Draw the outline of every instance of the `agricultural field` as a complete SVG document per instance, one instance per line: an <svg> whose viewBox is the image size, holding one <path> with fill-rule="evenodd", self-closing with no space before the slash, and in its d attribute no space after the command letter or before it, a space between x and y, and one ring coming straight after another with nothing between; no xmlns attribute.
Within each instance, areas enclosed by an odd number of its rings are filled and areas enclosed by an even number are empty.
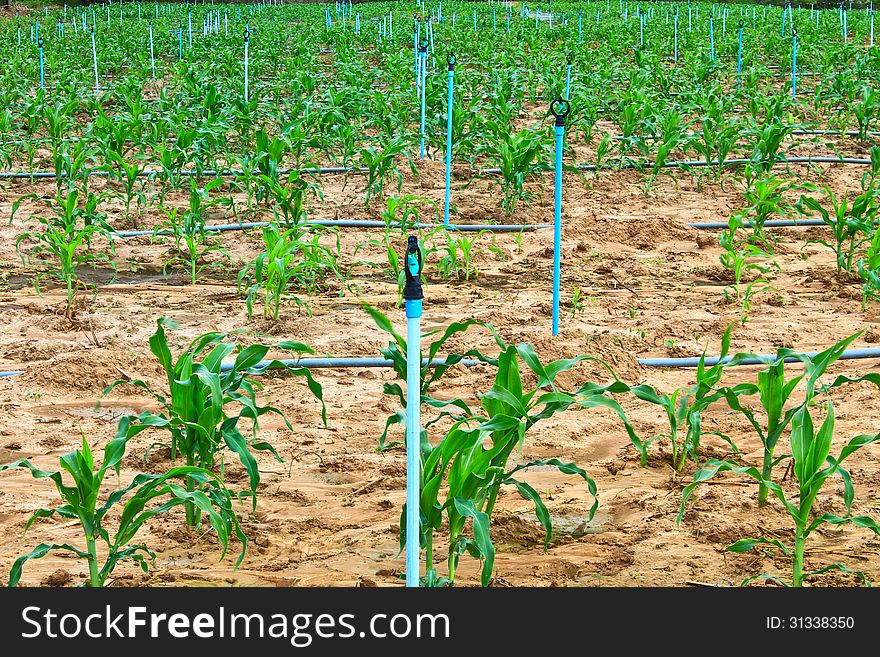
<svg viewBox="0 0 880 657"><path fill-rule="evenodd" d="M876 230L880 199L880 62L872 10L708 3L557 0L551 4L458 1L320 4L121 3L0 10L0 542L0 582L49 586L404 586L407 237L416 236L422 252L422 354L439 362L421 369L420 555L423 586L859 586L880 581L880 231ZM559 258L558 335L554 335L554 255ZM333 358L382 358L381 367L354 367ZM562 177L556 175L557 133L561 144ZM562 232L556 249L553 226L557 208Z"/></svg>

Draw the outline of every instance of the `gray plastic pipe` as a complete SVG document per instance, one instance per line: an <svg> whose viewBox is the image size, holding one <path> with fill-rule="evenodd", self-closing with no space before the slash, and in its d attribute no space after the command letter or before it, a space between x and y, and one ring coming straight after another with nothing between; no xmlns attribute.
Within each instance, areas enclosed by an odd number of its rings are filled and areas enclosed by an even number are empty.
<svg viewBox="0 0 880 657"><path fill-rule="evenodd" d="M662 367L679 368L698 367L701 357L679 357L677 358L647 358L639 359L639 364L646 367ZM866 348L847 350L842 353L838 360L880 358L880 347L876 348ZM738 361L737 365L758 365L765 364L769 360L775 359L774 355L760 355L752 358L746 358ZM723 359L717 357L706 357L704 364L711 367L722 361L728 364L734 357L728 356ZM803 352L804 356L814 357L821 352ZM784 362L800 362L796 357L787 357Z"/></svg>
<svg viewBox="0 0 880 657"><path fill-rule="evenodd" d="M285 365L310 369L341 368L391 368L394 362L388 359L368 357L349 357L323 358L310 357L297 359L276 359ZM481 361L474 359L462 359L458 364L470 367L480 364ZM446 360L442 358L435 358L430 363L431 367L445 364ZM266 368L273 360L263 360L252 367L258 368ZM230 371L235 363L229 362L221 364L221 371ZM422 364L428 365L428 359L423 359Z"/></svg>
<svg viewBox="0 0 880 657"><path fill-rule="evenodd" d="M822 219L795 219L793 220L768 220L764 222L763 227L798 227L821 226L827 225ZM717 222L693 223L686 224L690 227L701 229L725 229L729 227L728 222L722 222ZM742 227L752 227L751 222L744 222Z"/></svg>
<svg viewBox="0 0 880 657"><path fill-rule="evenodd" d="M870 165L872 160L863 158L803 157L794 157L790 158L777 158L772 165L821 163ZM366 168L323 167L319 168L291 169L279 169L277 173L282 174L294 172L318 174L361 173L367 171ZM629 162L615 165L608 164L598 167L592 164L578 165L576 169L584 171L626 169L649 168L654 164L650 162L638 164ZM32 172L0 172L0 179L54 179L57 175L53 172L36 171ZM205 170L200 172L195 170L183 170L175 172L182 176L210 176L219 177L243 175L242 170ZM695 160L691 161L673 161L664 163L662 168L685 167L698 167L719 166L719 161ZM722 161L720 166L736 166L750 163L751 159L741 158ZM479 174L501 174L501 168L480 169ZM155 170L146 170L139 173L139 177L148 177L162 173ZM89 176L107 177L111 173L107 171L90 171Z"/></svg>
<svg viewBox="0 0 880 657"><path fill-rule="evenodd" d="M418 223L414 226L421 228L437 228L441 227L460 232L477 232L481 231L496 232L521 232L553 228L550 224L525 225L461 224ZM399 223L386 224L382 221L360 220L315 220L303 222L301 226L318 226L352 228L385 228L387 224L395 228L402 227ZM261 228L272 224L270 222L241 222L243 223L205 225L204 232L222 232ZM111 234L115 237L125 238L157 235L168 235L173 233L167 230L154 231L148 230L130 230L128 231L115 231Z"/></svg>
<svg viewBox="0 0 880 657"><path fill-rule="evenodd" d="M867 165L871 165L871 160L863 158L848 158L820 157L805 157L777 158L772 163L773 167L784 164L800 164L821 163ZM649 169L653 167L653 162L634 163L628 162L619 164L605 164L598 167L594 164L577 165L575 168L580 171L612 170L623 169L633 169L640 168ZM663 163L662 168L687 167L700 167L719 166L719 161L694 160L690 161L674 161ZM720 166L736 166L751 163L751 159L743 158L724 160ZM501 174L501 168L490 168L479 171L480 174ZM549 171L549 166L541 169Z"/></svg>
<svg viewBox="0 0 880 657"><path fill-rule="evenodd" d="M350 368L389 368L393 366L393 361L381 358L359 357L340 357L336 358L312 358L290 359L276 359L285 365L310 369ZM478 365L483 362L475 359L464 359L455 364L470 367ZM23 371L0 371L0 378L20 375L26 373ZM435 358L430 362L430 366L434 367L447 364L444 358ZM259 368L266 368L271 363L277 361L265 360L258 363L252 367ZM233 361L221 364L221 371L230 371L234 365ZM427 365L429 364L427 359L423 359L422 364Z"/></svg>
<svg viewBox="0 0 880 657"><path fill-rule="evenodd" d="M822 129L796 129L791 132L792 135L818 135L859 136L859 132L855 130L850 130L842 131ZM637 134L632 137L640 137L644 139L649 139L658 140L663 137L660 135L642 134ZM624 139L625 135L611 135L611 140L620 141ZM872 136L880 135L880 131L867 131L865 135ZM684 136L692 136L702 134L697 132L688 132ZM802 75L798 72L798 76Z"/></svg>
<svg viewBox="0 0 880 657"><path fill-rule="evenodd" d="M369 170L361 167L321 167L319 168L287 169L278 169L277 174L285 174L295 172L317 174L360 173ZM193 177L198 176L205 176L222 177L243 175L243 170L206 170L202 171L192 170L179 170L174 172L176 175ZM28 179L33 178L37 179L56 178L55 172L35 171L33 172L0 172L0 179ZM157 170L145 170L139 173L139 177L148 177L165 173ZM88 176L105 177L111 175L110 171L89 171Z"/></svg>
<svg viewBox="0 0 880 657"><path fill-rule="evenodd" d="M777 158L771 163L775 166L783 164L799 164L824 163L870 165L872 160L864 158L846 158L820 157L803 157ZM685 167L733 166L748 164L753 160L746 158L723 160L722 162L701 160L665 162L662 168ZM652 168L653 163L638 164L634 163L625 163L620 165L602 165L601 169L636 168ZM597 169L596 165L580 165L576 169L589 171L593 171Z"/></svg>

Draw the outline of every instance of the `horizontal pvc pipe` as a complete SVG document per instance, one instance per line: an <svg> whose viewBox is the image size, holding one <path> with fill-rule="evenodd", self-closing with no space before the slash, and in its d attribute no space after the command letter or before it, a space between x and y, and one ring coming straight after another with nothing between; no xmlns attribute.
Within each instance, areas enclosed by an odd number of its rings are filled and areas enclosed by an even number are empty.
<svg viewBox="0 0 880 657"><path fill-rule="evenodd" d="M549 224L526 225L452 224L448 225L435 223L406 224L420 228L434 228L443 227L453 231L468 232L486 231L491 232L521 232L552 228ZM313 220L304 222L299 226L317 226L351 228L384 228L388 226L396 228L402 227L399 223L387 224L383 221L359 220ZM222 232L262 228L273 223L272 222L246 222L231 224L216 224L204 226L204 232ZM111 235L122 238L157 235L169 235L174 233L168 230L153 231L149 230L130 230L128 231L114 231Z"/></svg>
<svg viewBox="0 0 880 657"><path fill-rule="evenodd" d="M764 222L763 227L798 227L823 226L827 223L820 219L796 219L792 220L768 220ZM704 223L689 223L688 226L699 229L725 229L729 227L728 222L706 222ZM742 227L752 227L751 222L744 222Z"/></svg>
<svg viewBox="0 0 880 657"><path fill-rule="evenodd" d="M639 364L646 367L664 367L677 368L698 367L701 357L679 357L677 358L647 358L639 359ZM880 358L880 347L876 348L866 348L847 350L842 353L838 360ZM759 355L754 357L738 360L737 365L760 365L776 359L774 355ZM723 359L716 357L705 357L704 365L713 366L722 361L727 364L735 357L728 356ZM812 351L814 352L803 352L802 355L812 358L822 352ZM801 362L796 357L787 357L785 362Z"/></svg>
<svg viewBox="0 0 880 657"><path fill-rule="evenodd" d="M778 158L772 163L776 165L789 163L794 164L824 163L870 165L872 160L864 158L804 157L793 157L791 158ZM367 171L367 168L322 167L320 168L292 169L279 169L277 173L282 174L294 172L318 174L349 173L361 173ZM0 172L0 179L54 179L57 175L53 172L36 171L32 172ZM211 170L198 171L192 170L174 172L178 175L189 176L223 177L243 175L242 170L227 170L223 171ZM686 167L698 167L719 166L719 161L695 160L691 161L675 161L663 163L663 168ZM645 168L653 167L653 163L647 162L641 164L631 163L624 163L616 165L606 164L598 168L602 170ZM721 166L736 166L750 163L751 159L741 158L722 161ZM596 164L577 165L579 171L597 171ZM501 174L501 168L480 169L479 174ZM152 170L145 170L138 175L144 177L158 175L163 172ZM107 171L91 171L88 175L106 177L111 173ZM546 170L550 170L549 165Z"/></svg>
<svg viewBox="0 0 880 657"><path fill-rule="evenodd" d="M296 172L300 173L323 174L348 173L360 173L368 171L368 169L359 167L322 167L318 168L290 169L278 169L277 174L284 174ZM179 170L172 172L176 175L193 177L198 176L208 176L219 177L244 175L242 170ZM57 178L55 172L35 171L33 172L0 172L0 179ZM137 174L141 177L157 176L166 172L155 170L145 170ZM107 171L89 171L88 176L105 177L117 174Z"/></svg>
<svg viewBox="0 0 880 657"><path fill-rule="evenodd" d="M351 368L389 368L393 366L393 361L381 358L359 357L339 357L337 358L312 358L267 360L259 362L251 367L260 368L266 368L271 362L279 362L285 365L310 369ZM483 362L475 359L463 359L455 364L470 367L478 365ZM0 378L21 375L25 373L24 371L0 371ZM430 366L434 367L447 364L444 358L435 358L430 362ZM233 369L234 362L221 363L221 371L229 371ZM422 365L428 365L428 359L423 359Z"/></svg>
<svg viewBox="0 0 880 657"><path fill-rule="evenodd" d="M799 130L794 130L789 134L798 135L828 135L859 136L859 131L855 130L848 130L844 131L823 129L807 129ZM631 137L639 137L646 139L658 140L662 138L662 135L641 134L636 134ZM620 141L625 139L625 135L611 135L611 140ZM867 131L865 134L869 136L876 136L880 135L880 131ZM702 134L697 132L684 133L684 136L693 136Z"/></svg>
<svg viewBox="0 0 880 657"><path fill-rule="evenodd" d="M389 368L393 366L393 361L389 359L366 357L351 357L319 358L311 357L296 359L280 359L276 360L285 365L310 369L335 368ZM422 359L422 365L428 365L432 367L446 364L446 358L435 358L429 363L428 359ZM475 359L463 359L456 364L470 367L475 366L483 362ZM263 360L252 367L259 368L266 368L273 360ZM221 371L230 371L235 363L230 362L221 364Z"/></svg>
<svg viewBox="0 0 880 657"><path fill-rule="evenodd" d="M806 157L793 157L789 158L777 158L771 164L775 166L783 164L799 164L822 163L845 164L870 165L872 160L863 158ZM663 168L686 167L731 166L737 166L751 163L752 159L744 158L726 160L722 162L701 160L665 162L662 166ZM644 162L639 164L630 162L618 164L607 164L599 166L593 164L577 165L576 170L584 171L634 169L638 168L649 169L653 167L653 162ZM501 168L482 169L479 174L501 174ZM547 166L540 169L549 171L551 167Z"/></svg>

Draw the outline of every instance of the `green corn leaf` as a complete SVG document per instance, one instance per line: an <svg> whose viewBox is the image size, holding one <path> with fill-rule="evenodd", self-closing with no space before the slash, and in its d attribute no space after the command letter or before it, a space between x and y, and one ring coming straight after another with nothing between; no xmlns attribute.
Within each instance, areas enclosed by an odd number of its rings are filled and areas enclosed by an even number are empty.
<svg viewBox="0 0 880 657"><path fill-rule="evenodd" d="M814 519L807 529L804 535L807 535L823 524L839 525L843 524L850 523L858 527L869 529L880 537L880 525L870 517L866 516L851 516L843 517L832 514L825 514Z"/></svg>
<svg viewBox="0 0 880 657"><path fill-rule="evenodd" d="M552 537L552 523L549 512L540 495L530 484L510 478L504 481L503 484L511 484L515 486L520 494L523 498L532 502L535 506L536 515L538 519L545 531L544 549L547 551Z"/></svg>
<svg viewBox="0 0 880 657"><path fill-rule="evenodd" d="M475 507L473 500L454 497L454 505L458 513L463 517L469 517L473 519L474 541L480 552L483 563L481 575L481 585L485 587L489 584L494 567L495 548L491 541L489 516Z"/></svg>
<svg viewBox="0 0 880 657"><path fill-rule="evenodd" d="M47 555L50 551L57 550L63 550L72 552L81 558L88 558L88 554L68 544L46 544L44 543L39 545L31 552L17 559L10 570L8 586L11 588L16 586L20 580L23 566L28 560L39 559Z"/></svg>
<svg viewBox="0 0 880 657"><path fill-rule="evenodd" d="M775 546L782 550L785 555L792 556L793 552L783 543L779 540L760 537L752 539L741 539L724 549L731 552L742 553L750 551L758 545L766 544Z"/></svg>

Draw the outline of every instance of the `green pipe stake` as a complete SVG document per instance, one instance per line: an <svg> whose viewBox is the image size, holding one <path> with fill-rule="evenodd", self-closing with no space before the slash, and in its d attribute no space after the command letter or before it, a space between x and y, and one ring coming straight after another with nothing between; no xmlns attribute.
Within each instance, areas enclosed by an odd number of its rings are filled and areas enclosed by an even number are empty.
<svg viewBox="0 0 880 657"><path fill-rule="evenodd" d="M796 96L797 91L797 30L793 28L792 31L792 97Z"/></svg>

